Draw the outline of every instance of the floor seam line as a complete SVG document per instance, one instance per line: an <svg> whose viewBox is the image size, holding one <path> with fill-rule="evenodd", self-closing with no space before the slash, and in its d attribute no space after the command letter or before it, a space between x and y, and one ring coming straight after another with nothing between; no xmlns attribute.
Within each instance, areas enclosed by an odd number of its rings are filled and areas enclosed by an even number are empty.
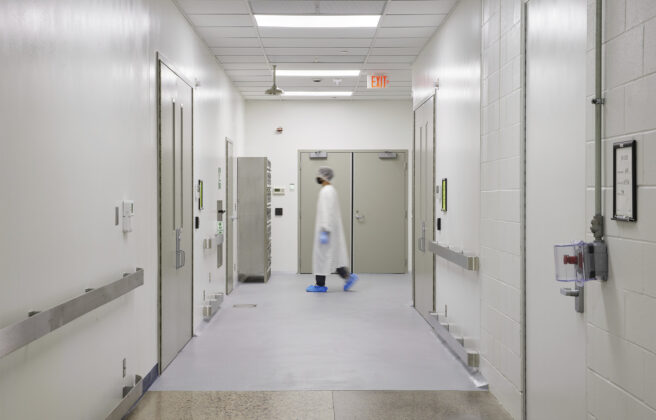
<svg viewBox="0 0 656 420"><path fill-rule="evenodd" d="M335 391L331 391L332 406L333 410L333 420L336 420L336 412L335 401L334 397Z"/></svg>

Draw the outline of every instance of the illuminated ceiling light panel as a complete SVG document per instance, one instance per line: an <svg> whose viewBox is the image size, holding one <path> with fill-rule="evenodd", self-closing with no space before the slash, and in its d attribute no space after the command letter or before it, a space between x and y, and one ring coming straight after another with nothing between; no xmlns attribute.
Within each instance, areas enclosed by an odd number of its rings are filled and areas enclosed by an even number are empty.
<svg viewBox="0 0 656 420"><path fill-rule="evenodd" d="M314 77L356 77L360 75L360 70L278 70L277 72L277 76L299 77L305 77L303 76Z"/></svg>
<svg viewBox="0 0 656 420"><path fill-rule="evenodd" d="M347 96L351 96L354 92L342 91L285 91L282 96L319 96L326 97Z"/></svg>
<svg viewBox="0 0 656 420"><path fill-rule="evenodd" d="M338 16L334 15L254 15L254 16L259 27L281 27L304 28L334 28L357 27L377 27L380 19L380 15L342 15Z"/></svg>

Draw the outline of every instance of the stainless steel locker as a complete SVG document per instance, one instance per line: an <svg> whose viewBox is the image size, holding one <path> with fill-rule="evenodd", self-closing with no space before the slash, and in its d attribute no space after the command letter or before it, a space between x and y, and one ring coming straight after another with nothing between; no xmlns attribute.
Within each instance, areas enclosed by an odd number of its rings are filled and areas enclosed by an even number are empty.
<svg viewBox="0 0 656 420"><path fill-rule="evenodd" d="M259 280L268 281L271 273L271 165L269 159L262 157L239 157L237 161L237 190L239 214L238 244L239 280Z"/></svg>

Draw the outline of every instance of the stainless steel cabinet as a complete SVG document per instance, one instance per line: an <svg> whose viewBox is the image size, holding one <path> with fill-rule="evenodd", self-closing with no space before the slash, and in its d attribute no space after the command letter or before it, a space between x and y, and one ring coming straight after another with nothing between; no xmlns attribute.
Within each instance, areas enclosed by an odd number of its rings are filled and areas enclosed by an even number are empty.
<svg viewBox="0 0 656 420"><path fill-rule="evenodd" d="M259 280L268 281L271 271L271 165L269 159L262 157L242 157L237 159L237 165L238 224L238 247L239 277L240 281L251 280Z"/></svg>

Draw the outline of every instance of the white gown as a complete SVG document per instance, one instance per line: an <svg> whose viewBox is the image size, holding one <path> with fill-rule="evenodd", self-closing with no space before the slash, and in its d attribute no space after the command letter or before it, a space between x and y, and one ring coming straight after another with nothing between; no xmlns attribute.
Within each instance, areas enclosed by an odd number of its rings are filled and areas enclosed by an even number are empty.
<svg viewBox="0 0 656 420"><path fill-rule="evenodd" d="M320 189L317 207L315 230L315 236L313 254L313 271L315 275L328 275L334 272L338 267L347 267L349 263L347 253L346 244L342 222L338 196L336 189L331 185L326 185ZM319 241L319 235L322 230L329 232L329 240L328 244L321 244Z"/></svg>

